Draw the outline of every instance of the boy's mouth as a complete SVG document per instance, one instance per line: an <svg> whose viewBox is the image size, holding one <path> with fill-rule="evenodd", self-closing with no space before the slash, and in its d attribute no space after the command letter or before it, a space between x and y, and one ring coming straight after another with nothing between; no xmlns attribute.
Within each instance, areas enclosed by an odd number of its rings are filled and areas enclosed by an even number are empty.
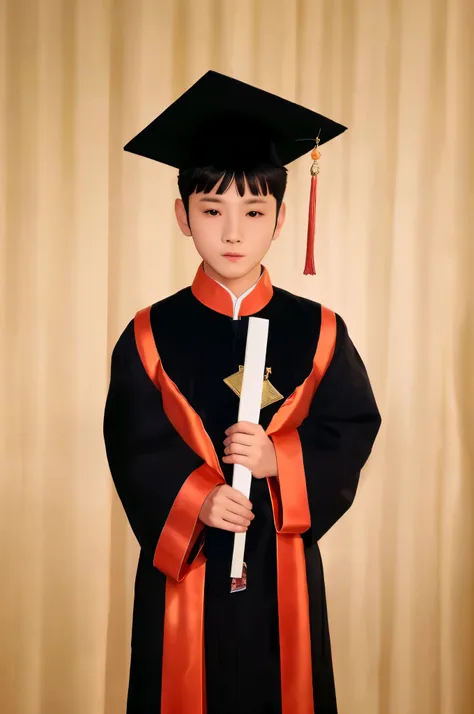
<svg viewBox="0 0 474 714"><path fill-rule="evenodd" d="M232 253L227 253L222 256L230 260L234 260L234 261L244 257L242 254Z"/></svg>

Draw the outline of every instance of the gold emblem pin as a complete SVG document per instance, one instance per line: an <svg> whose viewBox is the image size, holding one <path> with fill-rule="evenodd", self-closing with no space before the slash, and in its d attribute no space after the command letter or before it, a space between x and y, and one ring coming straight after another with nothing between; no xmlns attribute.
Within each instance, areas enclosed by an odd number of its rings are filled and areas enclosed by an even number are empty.
<svg viewBox="0 0 474 714"><path fill-rule="evenodd" d="M285 398L270 382L269 377L272 371L271 368L266 368L266 373L263 381L261 409ZM243 365L239 365L239 371L226 378L223 380L239 398L241 397L244 369Z"/></svg>

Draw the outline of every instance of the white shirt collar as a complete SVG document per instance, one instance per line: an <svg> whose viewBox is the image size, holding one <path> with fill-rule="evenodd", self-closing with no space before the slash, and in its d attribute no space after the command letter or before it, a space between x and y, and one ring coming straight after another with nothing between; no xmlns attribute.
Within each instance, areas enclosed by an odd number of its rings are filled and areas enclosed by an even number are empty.
<svg viewBox="0 0 474 714"><path fill-rule="evenodd" d="M263 275L263 271L256 282L245 292L237 298L230 289L216 280L217 283L229 293L233 301L233 311L234 309L233 318L234 320L238 320L239 316L240 308L243 301L254 289L260 280Z"/></svg>

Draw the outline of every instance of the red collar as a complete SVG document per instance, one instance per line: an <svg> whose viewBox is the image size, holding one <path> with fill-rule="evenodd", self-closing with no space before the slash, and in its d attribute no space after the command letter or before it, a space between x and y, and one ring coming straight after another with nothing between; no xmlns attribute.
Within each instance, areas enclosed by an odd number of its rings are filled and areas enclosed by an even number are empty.
<svg viewBox="0 0 474 714"><path fill-rule="evenodd" d="M206 274L202 264L198 270L192 285L192 293L199 301L207 307L219 313L232 317L234 312L232 297L221 285ZM264 267L262 276L252 291L242 302L240 309L239 316L249 316L255 314L264 308L269 302L273 295L273 288L268 271Z"/></svg>

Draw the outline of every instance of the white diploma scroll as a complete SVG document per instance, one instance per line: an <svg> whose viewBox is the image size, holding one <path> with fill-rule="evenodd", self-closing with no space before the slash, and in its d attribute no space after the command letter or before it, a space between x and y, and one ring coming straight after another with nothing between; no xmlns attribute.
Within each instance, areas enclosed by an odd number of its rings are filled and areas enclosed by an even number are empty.
<svg viewBox="0 0 474 714"><path fill-rule="evenodd" d="M260 415L268 336L269 323L267 319L250 317L247 338L242 389L238 414L238 422L245 421L258 424ZM231 578L242 578L243 569L246 533L235 533L231 570ZM234 464L232 487L241 492L248 498L250 494L252 475L249 469L239 464Z"/></svg>

